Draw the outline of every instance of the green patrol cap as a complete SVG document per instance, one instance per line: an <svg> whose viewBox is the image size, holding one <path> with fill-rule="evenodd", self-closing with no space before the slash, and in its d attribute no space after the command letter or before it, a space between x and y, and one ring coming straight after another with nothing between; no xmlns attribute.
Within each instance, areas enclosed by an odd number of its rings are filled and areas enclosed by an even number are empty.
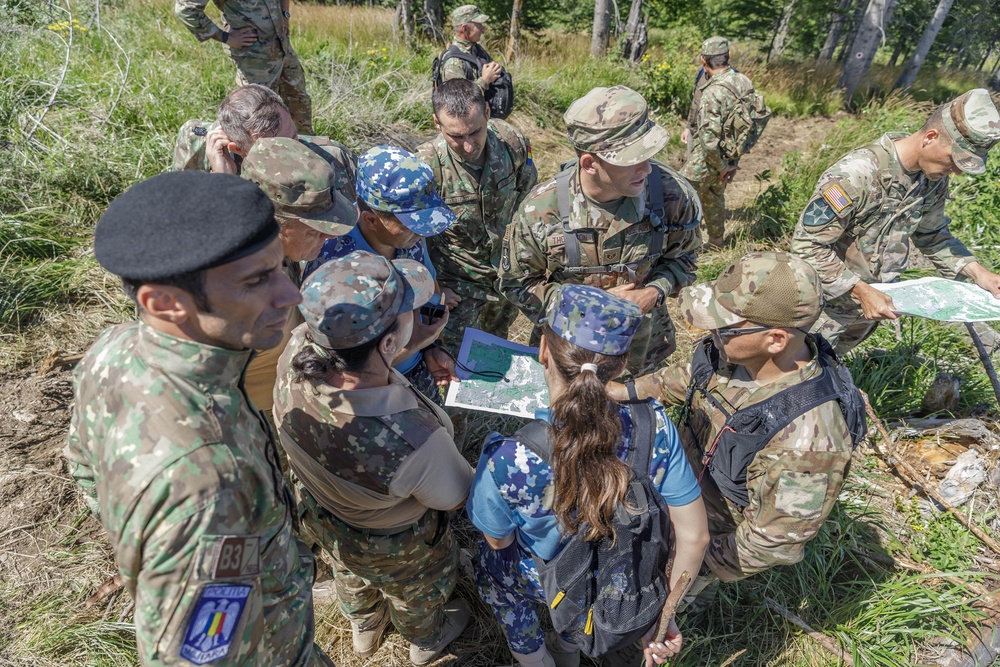
<svg viewBox="0 0 1000 667"><path fill-rule="evenodd" d="M296 219L308 226L330 236L341 236L350 232L357 222L358 212L354 204L334 189L335 175L329 163L296 139L284 138L261 138L256 141L243 162L241 177L257 184L273 202L277 219Z"/></svg>
<svg viewBox="0 0 1000 667"><path fill-rule="evenodd" d="M952 156L955 163L962 171L974 174L981 174L986 170L987 151L1000 140L1000 116L987 90L980 88L968 91L956 99L944 105L942 109L942 123L949 137L953 143Z"/></svg>
<svg viewBox="0 0 1000 667"><path fill-rule="evenodd" d="M704 330L714 330L736 325L748 321L763 326L796 328L810 325L818 319L824 304L820 277L813 267L803 260L786 252L756 252L748 254L726 267L715 282L685 288L680 295L679 304L685 318L691 325Z"/></svg>
<svg viewBox="0 0 1000 667"><path fill-rule="evenodd" d="M624 86L594 88L583 97L573 102L564 115L570 140L574 147L582 151L595 154L603 160L615 166L629 166L638 164L653 157L665 146L669 138L666 130L649 118L647 103L640 94Z"/></svg>
<svg viewBox="0 0 1000 667"><path fill-rule="evenodd" d="M452 24L455 28L466 23L484 23L488 21L490 17L482 13L476 5L462 5L453 10L450 16Z"/></svg>
<svg viewBox="0 0 1000 667"><path fill-rule="evenodd" d="M719 55L723 55L729 53L729 43L726 38L719 36L712 36L704 41L701 48L701 55L707 57Z"/></svg>

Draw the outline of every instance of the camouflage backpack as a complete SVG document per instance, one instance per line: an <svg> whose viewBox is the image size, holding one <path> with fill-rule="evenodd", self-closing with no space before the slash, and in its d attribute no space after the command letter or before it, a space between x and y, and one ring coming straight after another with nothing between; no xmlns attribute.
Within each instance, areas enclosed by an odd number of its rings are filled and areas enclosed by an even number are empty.
<svg viewBox="0 0 1000 667"><path fill-rule="evenodd" d="M722 139L719 143L719 149L723 158L732 161L736 161L751 150L760 137L772 115L772 111L768 108L762 95L755 91L749 79L742 75L738 75L746 84L742 92L729 81L714 81L708 85L718 85L730 91L737 102L724 121L722 127Z"/></svg>

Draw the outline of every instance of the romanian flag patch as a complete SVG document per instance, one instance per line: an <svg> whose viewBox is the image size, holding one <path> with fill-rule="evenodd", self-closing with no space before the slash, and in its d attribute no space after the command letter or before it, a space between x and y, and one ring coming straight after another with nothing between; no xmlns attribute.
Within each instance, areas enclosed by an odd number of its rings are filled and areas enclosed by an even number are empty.
<svg viewBox="0 0 1000 667"><path fill-rule="evenodd" d="M200 665L227 657L236 638L235 633L252 589L252 585L211 584L203 588L186 628L185 635L180 651L181 657L195 664Z"/></svg>
<svg viewBox="0 0 1000 667"><path fill-rule="evenodd" d="M833 184L822 193L823 197L838 214L852 204L852 202L840 186L839 184Z"/></svg>

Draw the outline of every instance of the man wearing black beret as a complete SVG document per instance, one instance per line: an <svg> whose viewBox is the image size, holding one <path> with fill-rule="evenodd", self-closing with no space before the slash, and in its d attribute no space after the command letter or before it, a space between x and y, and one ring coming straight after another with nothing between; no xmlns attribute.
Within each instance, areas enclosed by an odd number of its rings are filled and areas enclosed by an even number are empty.
<svg viewBox="0 0 1000 667"><path fill-rule="evenodd" d="M95 257L104 268L119 276L141 314L139 319L104 331L76 369L75 406L66 452L70 471L107 532L124 583L135 602L135 626L140 660L143 665L333 665L313 642L314 624L311 588L314 566L311 554L292 534L293 501L282 477L272 432L247 399L242 376L254 350L277 346L287 317L302 297L281 269L283 254L271 202L255 184L231 175L180 172L163 174L138 184L112 202L95 231Z"/></svg>

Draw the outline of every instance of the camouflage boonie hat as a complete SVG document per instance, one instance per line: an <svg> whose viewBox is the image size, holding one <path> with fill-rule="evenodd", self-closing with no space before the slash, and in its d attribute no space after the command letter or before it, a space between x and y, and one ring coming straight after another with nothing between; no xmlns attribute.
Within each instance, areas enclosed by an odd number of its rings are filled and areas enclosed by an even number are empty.
<svg viewBox="0 0 1000 667"><path fill-rule="evenodd" d="M244 160L241 173L242 177L255 183L265 192L274 204L276 218L297 220L308 226L330 236L341 236L350 232L357 222L358 214L356 206L333 188L335 174L327 162L299 141L287 138L261 138L256 141Z"/></svg>
<svg viewBox="0 0 1000 667"><path fill-rule="evenodd" d="M457 220L454 214L437 192L432 169L415 155L401 148L390 146L376 146L359 157L356 180L356 188L358 199L365 202L371 209L392 213L411 231L423 237L434 236L448 229Z"/></svg>
<svg viewBox="0 0 1000 667"><path fill-rule="evenodd" d="M758 325L794 328L810 325L818 319L824 303L820 277L813 267L800 258L785 252L756 252L748 254L726 267L715 282L685 288L681 291L679 304L684 316L692 326L705 330L714 330L732 326L748 321Z"/></svg>
<svg viewBox="0 0 1000 667"><path fill-rule="evenodd" d="M713 36L704 41L701 48L701 55L707 57L719 55L723 55L729 53L729 43L726 38L719 36Z"/></svg>
<svg viewBox="0 0 1000 667"><path fill-rule="evenodd" d="M390 261L379 255L362 251L357 251L327 262L308 277L302 288L303 299L299 309L308 325L310 336L315 343L333 349L347 349L358 346L375 339L402 313L415 310L429 301L435 290L434 281L425 266L413 260L401 259Z"/></svg>
<svg viewBox="0 0 1000 667"><path fill-rule="evenodd" d="M583 97L573 102L564 115L571 143L579 150L595 154L610 164L618 166L629 166L638 164L653 157L665 146L669 138L665 129L651 120L648 114L648 105L640 94L624 86L594 88Z"/></svg>
<svg viewBox="0 0 1000 667"><path fill-rule="evenodd" d="M591 351L611 356L618 356L627 352L633 337L644 316L642 309L635 303L628 301L595 287L584 285L567 284L557 288L549 303L544 322L563 339Z"/></svg>
<svg viewBox="0 0 1000 667"><path fill-rule="evenodd" d="M986 170L987 151L1000 140L1000 116L987 90L980 88L966 92L956 99L944 105L942 112L942 123L949 137L953 143L952 156L955 163L962 171L974 174L981 174Z"/></svg>
<svg viewBox="0 0 1000 667"><path fill-rule="evenodd" d="M482 13L476 5L462 5L453 10L450 16L452 25L456 28L461 25L468 23L484 23L488 21L490 17Z"/></svg>

